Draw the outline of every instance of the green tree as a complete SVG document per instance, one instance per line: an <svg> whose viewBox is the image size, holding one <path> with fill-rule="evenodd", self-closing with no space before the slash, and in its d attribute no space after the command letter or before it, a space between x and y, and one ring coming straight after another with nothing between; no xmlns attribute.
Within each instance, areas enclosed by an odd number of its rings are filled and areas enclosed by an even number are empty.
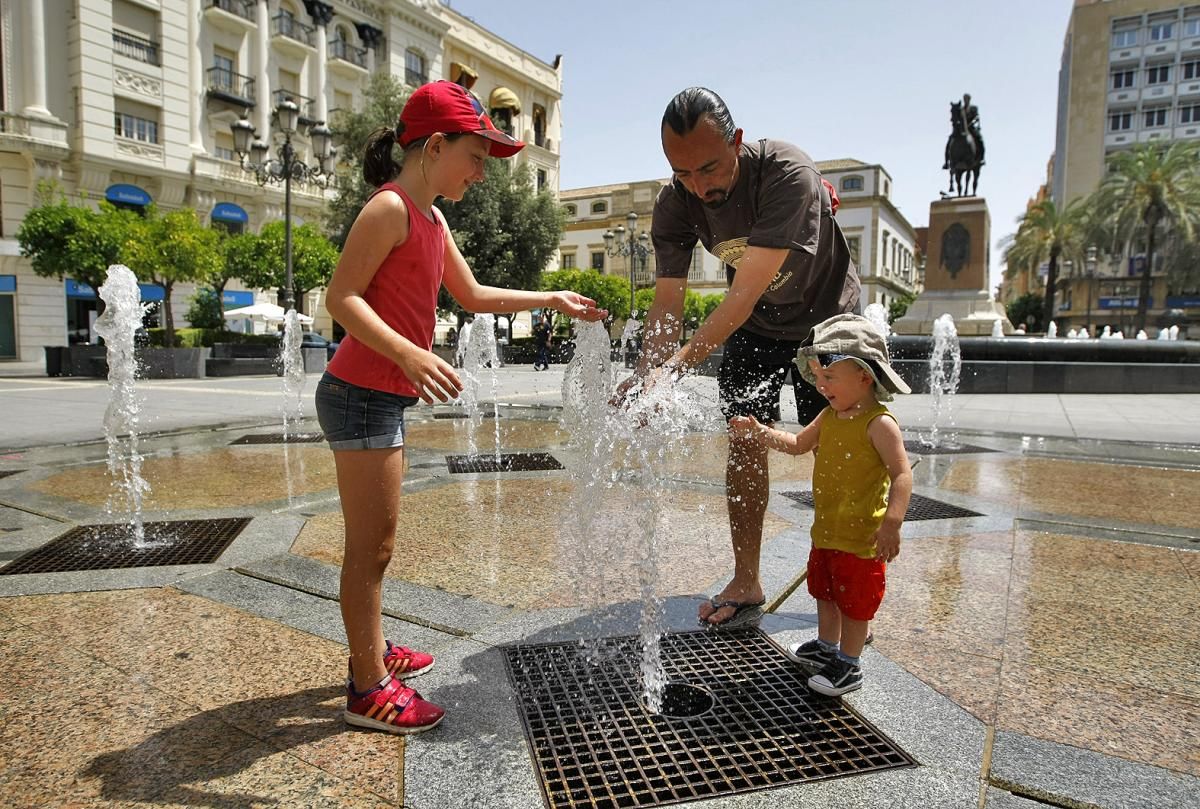
<svg viewBox="0 0 1200 809"><path fill-rule="evenodd" d="M471 187L460 202L438 201L459 249L478 281L485 285L521 289L536 289L541 286L544 269L559 247L565 219L563 210L550 193L534 191L531 166L521 164L514 167L510 161L490 159L486 161L484 181ZM461 312L461 308L443 289L439 297L439 310Z"/></svg>
<svg viewBox="0 0 1200 809"><path fill-rule="evenodd" d="M223 310L220 293L208 288L199 288L192 297L190 305L185 316L191 327L205 329L222 329L224 325L223 318Z"/></svg>
<svg viewBox="0 0 1200 809"><path fill-rule="evenodd" d="M1146 329L1156 244L1163 228L1170 228L1173 234L1193 242L1200 222L1200 145L1193 141L1175 141L1165 146L1152 142L1110 155L1107 174L1092 199L1098 220L1113 233L1119 245L1145 245L1145 260L1141 276L1135 329Z"/></svg>
<svg viewBox="0 0 1200 809"><path fill-rule="evenodd" d="M110 264L129 263L122 252L130 231L140 223L140 217L132 211L118 209L105 201L97 211L83 204L71 204L57 186L51 183L42 183L38 189L38 204L27 213L17 233L17 239L22 255L30 259L35 274L49 278L69 277L98 289L104 283ZM131 265L136 275L139 269Z"/></svg>
<svg viewBox="0 0 1200 809"><path fill-rule="evenodd" d="M702 320L707 319L711 314L723 301L725 297L725 293L711 293L702 296Z"/></svg>
<svg viewBox="0 0 1200 809"><path fill-rule="evenodd" d="M893 323L897 320L903 317L916 298L915 294L906 292L897 298L891 301L888 306L888 322Z"/></svg>
<svg viewBox="0 0 1200 809"><path fill-rule="evenodd" d="M1071 261L1077 266L1083 266L1091 210L1087 200L1078 198L1060 210L1053 199L1047 198L1032 205L1018 220L1018 231L1005 239L1004 260L1010 267L1016 266L1034 273L1044 260L1049 263L1041 321L1047 328L1054 315L1054 299L1058 281L1059 261Z"/></svg>
<svg viewBox="0 0 1200 809"><path fill-rule="evenodd" d="M253 240L244 237L235 237L226 251L227 270L232 273L236 266L237 276L248 286L266 289L282 289L286 284L285 225L282 221L267 223ZM312 289L327 285L337 264L339 253L333 243L312 226L307 224L292 227L292 247L293 293L297 311L302 312L306 293Z"/></svg>
<svg viewBox="0 0 1200 809"><path fill-rule="evenodd" d="M214 289L219 284L218 294L223 294L224 285L229 279L238 278L248 286L254 286L254 281L266 276L262 268L267 267L272 258L266 242L253 232L244 232L225 238L222 243L224 266L218 277L213 280Z"/></svg>
<svg viewBox="0 0 1200 809"><path fill-rule="evenodd" d="M540 288L544 290L570 290L586 296L596 301L599 308L608 310L610 318L623 319L628 317L629 306L628 283L616 276L605 275L593 270L571 268L545 273L540 278Z"/></svg>
<svg viewBox="0 0 1200 809"><path fill-rule="evenodd" d="M1027 326L1030 331L1041 331L1043 327L1044 303L1041 295L1035 292L1027 292L1006 305L1006 312L1009 319L1016 327Z"/></svg>
<svg viewBox="0 0 1200 809"><path fill-rule="evenodd" d="M375 72L364 90L363 105L360 111L340 110L330 122L338 142L338 194L329 207L325 222L325 231L339 250L343 247L354 220L374 189L365 182L362 175L362 163L368 137L377 127L394 127L411 90L393 76ZM398 163L401 158L401 150L397 145L392 151Z"/></svg>
<svg viewBox="0 0 1200 809"><path fill-rule="evenodd" d="M182 282L207 283L210 277L221 270L222 258L219 247L220 237L218 233L202 224L194 210L186 208L162 214L152 205L146 210L146 216L129 233L124 250L129 266L139 278L160 285L165 292L161 307L165 345L174 346L174 324L171 304L174 285Z"/></svg>

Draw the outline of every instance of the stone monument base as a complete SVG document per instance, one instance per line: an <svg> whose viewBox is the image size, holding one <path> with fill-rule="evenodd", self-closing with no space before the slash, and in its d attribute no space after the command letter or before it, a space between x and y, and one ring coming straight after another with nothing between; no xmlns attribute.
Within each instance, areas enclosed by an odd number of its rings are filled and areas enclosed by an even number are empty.
<svg viewBox="0 0 1200 809"><path fill-rule="evenodd" d="M1014 329L1002 305L994 301L986 290L968 290L939 289L923 291L908 309L905 315L892 324L892 329L896 334L911 335L932 335L934 321L943 314L950 314L955 322L957 333L964 336L987 336L992 335L995 321L1000 321L1005 335L1013 334Z"/></svg>

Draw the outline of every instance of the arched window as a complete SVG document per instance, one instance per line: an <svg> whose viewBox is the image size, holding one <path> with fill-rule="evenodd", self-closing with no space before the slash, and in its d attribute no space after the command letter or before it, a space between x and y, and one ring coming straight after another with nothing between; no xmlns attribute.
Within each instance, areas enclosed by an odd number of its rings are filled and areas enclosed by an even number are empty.
<svg viewBox="0 0 1200 809"><path fill-rule="evenodd" d="M535 104L533 108L533 119L534 141L535 145L541 147L546 147L546 112L544 108Z"/></svg>
<svg viewBox="0 0 1200 809"><path fill-rule="evenodd" d="M844 192L860 191L864 189L864 180L862 176L855 175L844 177L841 182L841 190Z"/></svg>
<svg viewBox="0 0 1200 809"><path fill-rule="evenodd" d="M509 88L501 86L494 89L489 96L489 115L495 126L511 135L514 134L516 118L521 113L521 106L517 95Z"/></svg>
<svg viewBox="0 0 1200 809"><path fill-rule="evenodd" d="M405 82L412 87L418 87L428 82L428 77L426 60L423 54L415 49L411 48L405 51Z"/></svg>
<svg viewBox="0 0 1200 809"><path fill-rule="evenodd" d="M608 209L607 203L603 201L596 201L598 202L593 202L590 209L592 214L603 214L607 213Z"/></svg>
<svg viewBox="0 0 1200 809"><path fill-rule="evenodd" d="M573 217L577 215L577 206L573 204L568 204L564 206L564 210L567 215Z"/></svg>

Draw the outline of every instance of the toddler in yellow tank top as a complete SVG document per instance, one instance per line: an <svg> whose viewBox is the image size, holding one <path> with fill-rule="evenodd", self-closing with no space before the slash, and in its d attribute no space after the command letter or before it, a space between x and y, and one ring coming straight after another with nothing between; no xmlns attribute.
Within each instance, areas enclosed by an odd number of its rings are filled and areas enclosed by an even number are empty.
<svg viewBox="0 0 1200 809"><path fill-rule="evenodd" d="M885 338L871 322L859 315L841 314L816 325L802 345L796 363L802 376L819 390L829 405L796 435L758 423L753 417L738 417L729 422L732 430L769 448L796 455L816 451L813 475L814 523L811 532L813 545L808 562L808 588L818 604L818 638L792 647L789 655L813 674L807 681L811 689L834 697L861 687L863 679L859 658L872 620L884 594L886 564L899 554L901 525L911 496L912 476L898 422L881 402L911 390L890 365Z"/></svg>

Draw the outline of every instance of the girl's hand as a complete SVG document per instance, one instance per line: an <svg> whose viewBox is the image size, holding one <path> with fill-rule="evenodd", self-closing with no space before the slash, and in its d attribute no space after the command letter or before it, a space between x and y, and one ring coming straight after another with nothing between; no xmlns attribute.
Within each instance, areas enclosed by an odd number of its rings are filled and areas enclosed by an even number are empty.
<svg viewBox="0 0 1200 809"><path fill-rule="evenodd" d="M548 303L550 307L571 317L587 321L599 321L608 316L607 310L598 309L595 301L572 291L563 290L551 293Z"/></svg>
<svg viewBox="0 0 1200 809"><path fill-rule="evenodd" d="M434 397L444 402L458 397L463 387L462 382L453 368L434 353L415 347L412 350L401 356L397 363L405 375L420 390L420 399L427 404L433 404Z"/></svg>

